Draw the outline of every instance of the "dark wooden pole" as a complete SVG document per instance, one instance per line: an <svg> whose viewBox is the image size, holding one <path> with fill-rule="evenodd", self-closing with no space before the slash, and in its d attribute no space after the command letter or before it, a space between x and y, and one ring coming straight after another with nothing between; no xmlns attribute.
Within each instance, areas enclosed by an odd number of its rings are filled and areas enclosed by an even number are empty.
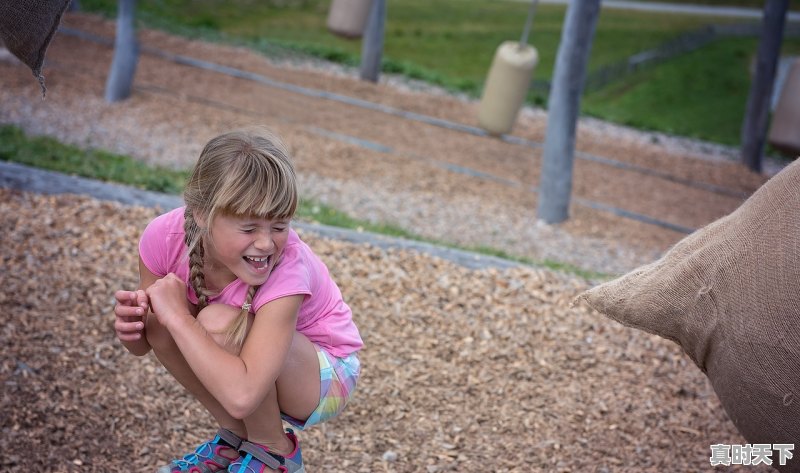
<svg viewBox="0 0 800 473"><path fill-rule="evenodd" d="M372 0L372 3L362 43L362 53L360 71L360 79L377 83L380 73L384 38L384 34L386 15L386 4L385 0Z"/></svg>
<svg viewBox="0 0 800 473"><path fill-rule="evenodd" d="M118 15L116 27L114 54L105 89L105 99L109 102L116 102L126 99L131 95L133 80L138 60L138 44L135 29L135 0L118 0Z"/></svg>
<svg viewBox="0 0 800 473"><path fill-rule="evenodd" d="M558 223L567 219L571 194L575 135L587 65L600 8L601 0L572 0L568 6L557 57L548 104L548 117L539 190L537 217L547 223Z"/></svg>
<svg viewBox="0 0 800 473"><path fill-rule="evenodd" d="M741 162L753 171L761 172L769 118L770 104L783 35L786 14L790 0L767 0L764 8L763 25L757 56L754 77L750 89L741 134Z"/></svg>

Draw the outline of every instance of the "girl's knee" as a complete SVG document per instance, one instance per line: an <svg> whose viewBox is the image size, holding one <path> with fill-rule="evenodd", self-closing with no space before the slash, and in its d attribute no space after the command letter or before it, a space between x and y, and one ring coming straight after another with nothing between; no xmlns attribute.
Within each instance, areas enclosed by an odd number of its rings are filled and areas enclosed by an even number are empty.
<svg viewBox="0 0 800 473"><path fill-rule="evenodd" d="M197 322L220 344L224 346L225 332L228 327L236 318L239 314L240 310L234 307L222 304L211 304L200 311L196 317ZM158 348L168 348L175 345L173 338L165 326L160 323L154 314L150 314L146 321L146 336L151 346Z"/></svg>
<svg viewBox="0 0 800 473"><path fill-rule="evenodd" d="M227 349L229 344L228 335L228 330L240 315L241 309L231 306L223 304L211 304L201 310L197 316L197 321L219 345Z"/></svg>

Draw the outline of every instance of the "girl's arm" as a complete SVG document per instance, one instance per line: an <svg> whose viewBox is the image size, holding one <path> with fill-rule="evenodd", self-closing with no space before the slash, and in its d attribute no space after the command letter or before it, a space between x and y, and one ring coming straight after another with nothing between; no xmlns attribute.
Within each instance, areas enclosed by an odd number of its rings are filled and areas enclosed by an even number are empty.
<svg viewBox="0 0 800 473"><path fill-rule="evenodd" d="M231 354L217 344L200 324L185 310L181 309L177 299L178 290L185 290L185 284L173 275L168 275L149 288L148 293L156 315L172 336L184 357L200 381L231 415L237 418L244 418L255 410L274 386L277 378L281 371L296 329L297 312L304 296L300 295L283 297L267 303L258 310L239 356Z"/></svg>
<svg viewBox="0 0 800 473"><path fill-rule="evenodd" d="M144 264L140 257L139 266L140 283L137 291L118 291L115 295L118 302L115 311L116 318L115 327L118 337L127 350L137 356L142 356L148 353L151 347L147 340L144 328L149 307L149 299L144 291L158 279Z"/></svg>

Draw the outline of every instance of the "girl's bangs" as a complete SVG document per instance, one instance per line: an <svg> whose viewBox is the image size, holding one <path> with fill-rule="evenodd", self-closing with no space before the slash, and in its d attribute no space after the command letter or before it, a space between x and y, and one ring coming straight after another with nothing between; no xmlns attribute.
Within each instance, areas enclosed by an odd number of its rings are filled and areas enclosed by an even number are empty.
<svg viewBox="0 0 800 473"><path fill-rule="evenodd" d="M226 214L236 216L249 216L270 219L287 219L293 217L297 206L297 196L293 180L280 177L276 179L263 179L264 173L251 172L241 176L231 176L226 180L225 191L219 192L217 201L214 207Z"/></svg>
<svg viewBox="0 0 800 473"><path fill-rule="evenodd" d="M219 211L226 215L238 217L254 217L262 219L288 219L293 217L297 205L284 195L277 196L264 193L258 193L262 195L253 194L245 195L241 195L227 202L219 202L218 207Z"/></svg>

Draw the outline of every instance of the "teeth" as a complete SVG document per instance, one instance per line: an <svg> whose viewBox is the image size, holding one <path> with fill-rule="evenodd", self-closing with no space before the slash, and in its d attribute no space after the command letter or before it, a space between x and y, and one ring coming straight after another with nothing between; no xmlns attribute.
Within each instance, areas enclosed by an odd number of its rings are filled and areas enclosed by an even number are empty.
<svg viewBox="0 0 800 473"><path fill-rule="evenodd" d="M266 262L269 258L270 257L257 258L246 256L245 258L255 262Z"/></svg>

